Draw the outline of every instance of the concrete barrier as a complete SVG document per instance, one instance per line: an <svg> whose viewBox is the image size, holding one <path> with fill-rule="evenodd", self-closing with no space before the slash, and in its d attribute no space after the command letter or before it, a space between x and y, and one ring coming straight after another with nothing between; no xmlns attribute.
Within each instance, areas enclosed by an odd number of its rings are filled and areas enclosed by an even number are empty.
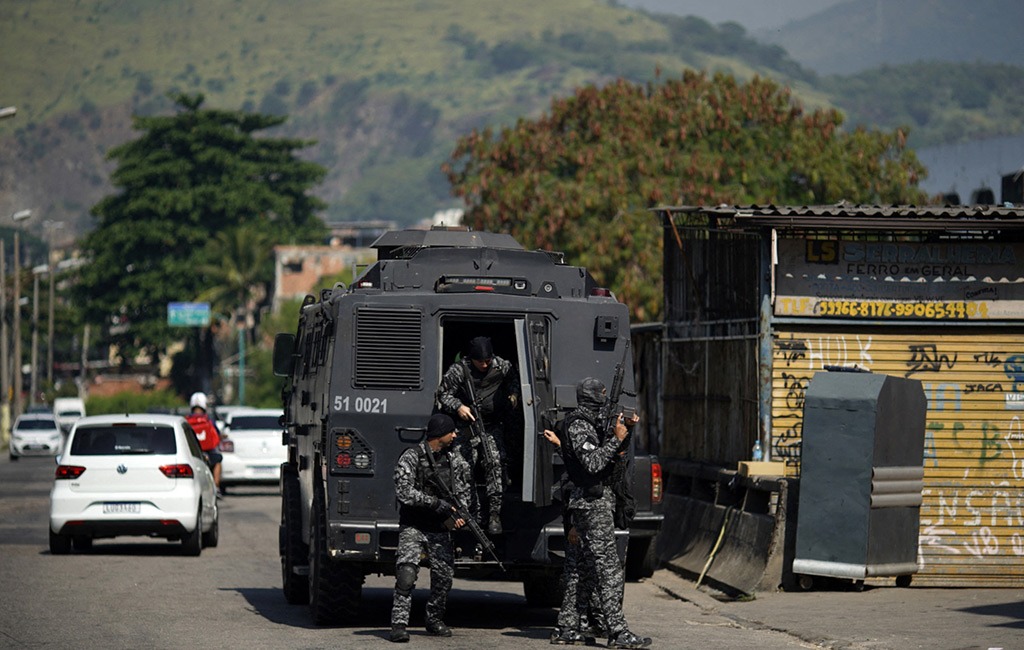
<svg viewBox="0 0 1024 650"><path fill-rule="evenodd" d="M668 476L664 509L665 519L656 550L660 562L682 574L730 593L752 593L793 587L794 581L791 570L796 526L787 526L787 520L795 521L797 480L780 477L740 476L737 472L696 463L662 459L662 466Z"/></svg>

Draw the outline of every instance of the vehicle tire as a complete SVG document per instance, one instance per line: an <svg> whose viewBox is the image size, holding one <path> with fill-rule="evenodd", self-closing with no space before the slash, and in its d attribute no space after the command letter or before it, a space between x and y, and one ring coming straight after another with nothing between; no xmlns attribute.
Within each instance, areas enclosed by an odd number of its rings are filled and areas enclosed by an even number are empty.
<svg viewBox="0 0 1024 650"><path fill-rule="evenodd" d="M9 457L10 461L14 462L19 460L20 458L21 457L13 453L9 453Z"/></svg>
<svg viewBox="0 0 1024 650"><path fill-rule="evenodd" d="M201 543L204 548L216 548L219 542L219 507L214 511L216 512L213 523L208 531L202 532L201 537Z"/></svg>
<svg viewBox="0 0 1024 650"><path fill-rule="evenodd" d="M80 536L72 537L72 546L75 551L80 552L91 550L93 546L93 539L89 537Z"/></svg>
<svg viewBox="0 0 1024 650"><path fill-rule="evenodd" d="M310 592L308 572L308 546L302 541L301 518L301 496L297 472L289 466L284 466L282 470L281 522L279 528L279 550L282 574L282 586L285 598L290 605L308 605ZM295 572L297 567L305 567L306 571L301 575Z"/></svg>
<svg viewBox="0 0 1024 650"><path fill-rule="evenodd" d="M315 491L312 516L313 527L309 552L309 606L314 624L320 625L336 624L349 625L358 623L359 608L364 577L361 566L334 561L328 555L326 540L326 517L323 506L322 488Z"/></svg>
<svg viewBox="0 0 1024 650"><path fill-rule="evenodd" d="M72 541L70 536L58 534L51 531L49 533L49 547L52 555L65 555L71 552Z"/></svg>
<svg viewBox="0 0 1024 650"><path fill-rule="evenodd" d="M656 548L657 536L644 538L633 538L629 541L625 566L625 578L629 581L637 581L652 576L658 565L658 560L655 552Z"/></svg>
<svg viewBox="0 0 1024 650"><path fill-rule="evenodd" d="M186 533L182 538L183 551L185 555L194 556L200 556L202 548L202 506L201 504L197 516L197 522L194 530L190 533Z"/></svg>
<svg viewBox="0 0 1024 650"><path fill-rule="evenodd" d="M561 582L561 574L545 574L525 577L523 583L524 595L529 606L546 608L557 607L562 604L562 596L563 590Z"/></svg>

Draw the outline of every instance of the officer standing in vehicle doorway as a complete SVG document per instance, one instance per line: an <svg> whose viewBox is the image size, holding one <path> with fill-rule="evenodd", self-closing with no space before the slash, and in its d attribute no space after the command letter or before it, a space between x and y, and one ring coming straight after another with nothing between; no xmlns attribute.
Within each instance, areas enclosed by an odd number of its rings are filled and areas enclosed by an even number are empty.
<svg viewBox="0 0 1024 650"><path fill-rule="evenodd" d="M565 439L561 447L569 477L573 484L569 499L570 516L579 536L581 557L576 571L594 571L593 582L579 576L579 584L593 584L597 587L595 600L607 628L609 648L643 648L651 645L652 639L633 634L628 628L623 614L624 572L617 552L614 534L614 515L615 501L612 484L614 465L629 431L640 419L635 415L625 423L621 413L615 414L613 433L603 440L604 423L598 421L607 397L607 389L600 380L589 377L578 383L576 388L577 408L568 415L564 424ZM550 640L553 645L575 645L585 641L580 628L589 603L588 590L577 588L574 593L566 592L559 618L559 627Z"/></svg>
<svg viewBox="0 0 1024 650"><path fill-rule="evenodd" d="M466 443L471 444L470 461L475 469L480 462L484 470L488 508L487 530L490 535L502 534L502 526L500 518L505 482L505 452L504 435L506 420L519 401L518 378L510 362L494 354L491 338L479 335L470 341L465 355L450 366L445 373L437 390L436 399L441 408L452 416L474 424L477 432Z"/></svg>
<svg viewBox="0 0 1024 650"><path fill-rule="evenodd" d="M428 422L425 441L405 450L400 456L394 472L396 495L399 502L399 539L396 554L396 578L389 640L393 642L407 642L412 596L418 573L421 555L426 555L430 573L430 593L426 605L426 630L430 635L448 637L452 633L443 621L449 591L452 585L454 569L454 556L450 529L460 528L466 522L457 516L455 505L444 499L443 494L453 494L464 506L468 501L470 490L470 467L464 458L450 449L457 436L455 422L447 414L434 414Z"/></svg>

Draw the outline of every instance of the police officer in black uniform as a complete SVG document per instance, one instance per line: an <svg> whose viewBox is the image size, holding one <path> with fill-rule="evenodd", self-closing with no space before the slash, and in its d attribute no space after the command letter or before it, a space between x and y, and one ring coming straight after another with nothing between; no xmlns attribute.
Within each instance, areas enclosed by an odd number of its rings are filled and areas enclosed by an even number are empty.
<svg viewBox="0 0 1024 650"><path fill-rule="evenodd" d="M470 488L470 466L460 454L452 452L451 446L457 436L454 421L447 414L434 414L428 422L425 441L405 450L400 456L394 472L396 495L399 502L399 540L396 555L396 580L391 621L390 642L407 642L413 589L417 578L421 555L426 555L430 572L430 593L426 605L426 631L436 636L452 636L443 620L454 571L454 556L449 528L460 528L465 522L455 514L455 507L443 497L451 493L463 504L468 503ZM448 490L442 489L439 484L448 486Z"/></svg>

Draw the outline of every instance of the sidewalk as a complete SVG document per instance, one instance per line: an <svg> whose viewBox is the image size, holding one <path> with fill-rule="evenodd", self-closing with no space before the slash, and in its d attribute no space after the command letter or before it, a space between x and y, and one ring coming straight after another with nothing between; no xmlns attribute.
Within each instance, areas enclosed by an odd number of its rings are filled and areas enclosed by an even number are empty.
<svg viewBox="0 0 1024 650"><path fill-rule="evenodd" d="M723 623L748 630L770 630L784 633L811 647L834 649L920 649L939 650L981 649L1024 650L1024 589L899 588L866 586L864 591L829 590L759 593L749 599L735 600L705 586L695 587L695 583L668 569L659 569L649 581L667 594L693 604L706 614L721 617Z"/></svg>

